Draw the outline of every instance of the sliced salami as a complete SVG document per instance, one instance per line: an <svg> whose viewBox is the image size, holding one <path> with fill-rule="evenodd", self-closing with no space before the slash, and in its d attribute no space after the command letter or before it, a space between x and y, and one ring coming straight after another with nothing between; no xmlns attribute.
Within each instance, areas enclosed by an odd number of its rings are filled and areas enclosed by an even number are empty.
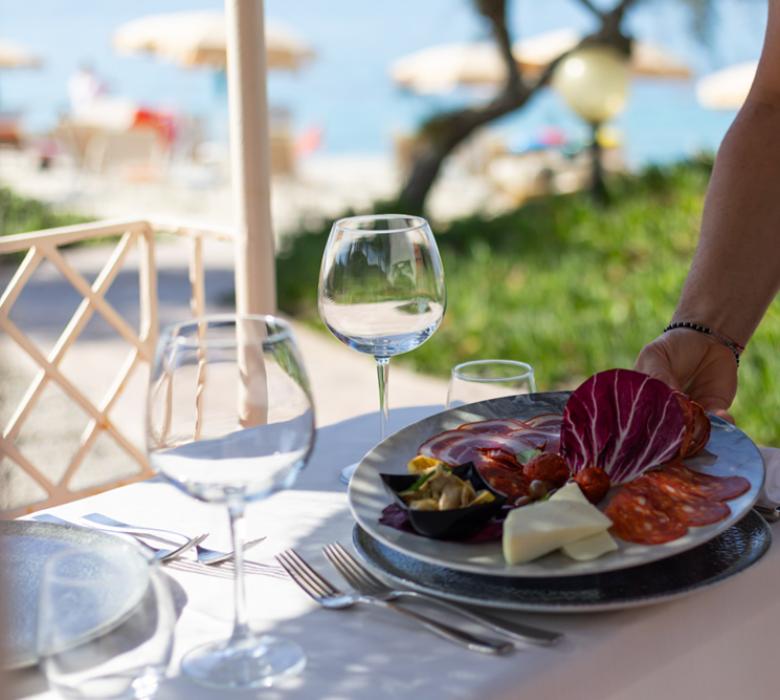
<svg viewBox="0 0 780 700"><path fill-rule="evenodd" d="M682 410L686 425L685 435L679 453L680 459L694 456L704 448L709 440L711 431L711 423L703 408L697 403L678 391L676 397Z"/></svg>
<svg viewBox="0 0 780 700"><path fill-rule="evenodd" d="M695 471L678 462L674 462L666 465L658 471L664 475L664 481L671 483L672 478L676 479L675 483L676 489L687 490L690 494L714 501L726 501L737 497L750 490L750 482L743 477L739 476L722 477L704 474Z"/></svg>
<svg viewBox="0 0 780 700"><path fill-rule="evenodd" d="M618 537L631 543L654 545L672 541L684 535L687 531L687 525L676 517L658 508L642 486L631 485L623 488L614 496L604 512L614 522L611 531Z"/></svg>
<svg viewBox="0 0 780 700"><path fill-rule="evenodd" d="M645 496L652 502L655 507L689 526L702 526L721 521L730 514L730 508L726 504L719 501L701 497L679 488L673 477L669 477L659 471L647 473L631 484L630 488L640 488Z"/></svg>

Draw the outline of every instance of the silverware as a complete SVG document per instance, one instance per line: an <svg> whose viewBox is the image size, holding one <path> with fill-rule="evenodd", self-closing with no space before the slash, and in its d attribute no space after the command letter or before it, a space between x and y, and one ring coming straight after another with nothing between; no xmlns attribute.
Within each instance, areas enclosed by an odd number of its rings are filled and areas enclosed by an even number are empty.
<svg viewBox="0 0 780 700"><path fill-rule="evenodd" d="M166 544L178 544L164 537L170 535L186 539L186 535L174 531L158 528L131 525L114 519L108 516L98 513L92 513L81 517L87 520L120 533L134 534L151 538ZM232 560L234 554L233 550L225 552L198 545L196 549L198 562L210 566L217 565ZM265 540L267 537L261 537L245 542L243 548L245 552ZM267 566L258 563L245 561L246 569L253 565L262 567Z"/></svg>
<svg viewBox="0 0 780 700"><path fill-rule="evenodd" d="M392 589L375 576L359 562L338 542L323 547L324 554L337 570L353 588L363 594L391 602L407 598L426 602L437 606L443 610L453 613L516 641L547 646L555 644L562 638L562 634L519 623L512 623L496 620L432 596L412 591Z"/></svg>
<svg viewBox="0 0 780 700"><path fill-rule="evenodd" d="M778 506L773 508L757 504L752 507L765 519L768 523L774 523L780 521L780 506Z"/></svg>
<svg viewBox="0 0 780 700"><path fill-rule="evenodd" d="M121 533L114 530L109 530L101 528L92 528L94 529L112 534L122 534L130 536L150 553L155 560L164 563L170 562L176 559L186 552L195 547L209 536L207 532L192 538L172 549L162 549L154 547L146 542L138 535L128 531ZM50 514L41 514L33 517L34 520L78 527L85 527Z"/></svg>
<svg viewBox="0 0 780 700"><path fill-rule="evenodd" d="M396 612L421 624L436 635L461 645L473 651L496 655L508 654L515 649L509 641L476 636L409 609L397 606L393 602L355 592L342 592L317 572L292 549L288 550L276 555L277 560L300 588L321 606L330 609L346 609L358 603L366 603Z"/></svg>

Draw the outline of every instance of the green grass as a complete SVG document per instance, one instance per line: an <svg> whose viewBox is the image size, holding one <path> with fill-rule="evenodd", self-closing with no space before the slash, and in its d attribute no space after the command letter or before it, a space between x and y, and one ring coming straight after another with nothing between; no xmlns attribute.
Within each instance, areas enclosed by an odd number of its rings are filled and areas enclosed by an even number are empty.
<svg viewBox="0 0 780 700"><path fill-rule="evenodd" d="M642 346L660 332L671 315L694 249L710 164L706 161L649 169L640 175L611 182L614 204L606 209L596 209L585 194L551 197L498 217L472 216L436 230L447 278L448 310L441 328L425 345L399 359L420 370L445 377L456 362L478 358L509 358L529 361L536 369L539 389L570 388L594 372L613 367L630 367ZM780 307L774 303L744 357L740 373L740 389L733 412L739 424L760 443L780 444L780 323ZM316 287L320 258L328 234L325 224L319 229L300 233L279 253L278 268L280 306L286 311L316 323Z"/></svg>
<svg viewBox="0 0 780 700"><path fill-rule="evenodd" d="M60 213L49 205L34 199L21 196L4 187L0 187L0 235L8 235L85 222L89 219L79 215L67 213Z"/></svg>

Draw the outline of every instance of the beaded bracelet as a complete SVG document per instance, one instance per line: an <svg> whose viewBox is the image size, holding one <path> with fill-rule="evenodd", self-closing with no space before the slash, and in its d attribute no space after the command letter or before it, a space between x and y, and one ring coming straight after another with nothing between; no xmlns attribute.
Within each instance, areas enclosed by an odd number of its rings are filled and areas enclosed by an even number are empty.
<svg viewBox="0 0 780 700"><path fill-rule="evenodd" d="M672 330L681 328L695 331L712 337L730 350L734 355L737 366L739 366L741 352L742 353L746 347L719 333L704 325L688 321L672 322L664 329L664 333Z"/></svg>

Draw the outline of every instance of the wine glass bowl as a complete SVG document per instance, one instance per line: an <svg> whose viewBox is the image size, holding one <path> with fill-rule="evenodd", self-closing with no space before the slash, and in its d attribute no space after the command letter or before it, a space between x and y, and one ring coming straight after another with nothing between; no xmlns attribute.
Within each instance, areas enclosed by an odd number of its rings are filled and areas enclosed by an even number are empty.
<svg viewBox="0 0 780 700"><path fill-rule="evenodd" d="M386 428L388 363L391 357L413 350L427 340L438 328L447 307L443 268L437 245L427 221L421 217L392 214L350 217L334 222L323 256L319 282L318 304L320 316L331 332L346 345L360 352L372 355L376 358L380 390L380 437L384 437Z"/></svg>
<svg viewBox="0 0 780 700"><path fill-rule="evenodd" d="M528 363L511 360L499 360L490 359L464 362L453 367L447 393L446 407L450 408L474 402L514 395L532 393L536 391L535 377L533 367Z"/></svg>
<svg viewBox="0 0 780 700"><path fill-rule="evenodd" d="M227 505L235 554L236 598L234 627L230 639L194 649L181 661L184 674L209 687L242 689L271 685L276 677L301 670L306 658L294 642L252 633L247 620L243 573L243 517L246 504L291 486L311 452L314 436L314 414L308 381L289 324L272 316L223 315L203 318L173 326L162 335L150 377L147 411L147 446L151 466L182 491L199 500Z"/></svg>

